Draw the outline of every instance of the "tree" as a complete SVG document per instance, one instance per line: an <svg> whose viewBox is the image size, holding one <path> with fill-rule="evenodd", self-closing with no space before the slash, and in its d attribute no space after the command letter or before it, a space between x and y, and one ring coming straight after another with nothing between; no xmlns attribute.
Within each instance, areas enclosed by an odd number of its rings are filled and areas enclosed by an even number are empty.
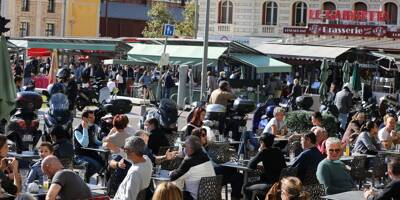
<svg viewBox="0 0 400 200"><path fill-rule="evenodd" d="M158 38L163 37L163 28L164 24L171 24L175 23L168 9L165 4L166 3L159 2L158 3L154 3L151 8L148 12L149 20L148 20L145 28L142 33L143 33L144 37L151 38Z"/></svg>
<svg viewBox="0 0 400 200"><path fill-rule="evenodd" d="M178 23L176 28L177 32L177 36L178 35L182 37L194 37L196 33L195 32L194 27L195 29L195 13L196 5L194 0L186 5L184 10L183 13L184 19L182 22Z"/></svg>

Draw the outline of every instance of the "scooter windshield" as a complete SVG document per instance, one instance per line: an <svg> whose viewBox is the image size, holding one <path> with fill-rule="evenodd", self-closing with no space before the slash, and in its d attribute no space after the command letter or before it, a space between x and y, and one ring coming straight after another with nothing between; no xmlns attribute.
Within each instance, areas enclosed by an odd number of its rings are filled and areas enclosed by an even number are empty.
<svg viewBox="0 0 400 200"><path fill-rule="evenodd" d="M49 102L50 110L54 112L55 111L65 111L69 109L69 102L67 96L61 93L57 93L53 95L52 95Z"/></svg>

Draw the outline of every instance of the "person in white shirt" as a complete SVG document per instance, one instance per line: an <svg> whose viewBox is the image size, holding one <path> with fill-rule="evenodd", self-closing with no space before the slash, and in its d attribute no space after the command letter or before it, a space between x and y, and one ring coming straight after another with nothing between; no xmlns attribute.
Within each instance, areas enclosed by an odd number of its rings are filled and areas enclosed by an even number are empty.
<svg viewBox="0 0 400 200"><path fill-rule="evenodd" d="M266 126L263 131L263 133L270 133L277 136L282 135L286 135L287 131L288 133L287 127L284 121L285 114L285 110L284 109L280 107L276 107L273 112L274 118L271 119Z"/></svg>
<svg viewBox="0 0 400 200"><path fill-rule="evenodd" d="M116 80L114 79L109 79L108 84L107 82L107 86L110 91L110 92L114 93L114 92L116 88Z"/></svg>
<svg viewBox="0 0 400 200"><path fill-rule="evenodd" d="M127 155L127 158L132 164L126 176L120 185L113 200L136 200L136 199L140 191L147 189L149 187L152 173L152 164L150 160L145 154L145 144L143 140L138 137L132 136L127 138L124 146L124 150Z"/></svg>
<svg viewBox="0 0 400 200"><path fill-rule="evenodd" d="M397 144L399 136L398 135L395 130L396 128L396 118L390 115L386 115L384 118L385 125L386 126L379 130L378 134L378 138L381 143L383 148L386 149L391 149L393 144Z"/></svg>

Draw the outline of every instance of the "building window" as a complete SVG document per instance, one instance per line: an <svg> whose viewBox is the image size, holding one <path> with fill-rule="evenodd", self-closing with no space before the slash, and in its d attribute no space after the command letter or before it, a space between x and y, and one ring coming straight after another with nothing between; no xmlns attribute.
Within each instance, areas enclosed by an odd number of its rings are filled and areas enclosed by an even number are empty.
<svg viewBox="0 0 400 200"><path fill-rule="evenodd" d="M54 13L55 11L55 4L54 0L49 0L48 3L48 12L50 13Z"/></svg>
<svg viewBox="0 0 400 200"><path fill-rule="evenodd" d="M23 11L29 11L29 0L22 0L21 9Z"/></svg>
<svg viewBox="0 0 400 200"><path fill-rule="evenodd" d="M329 11L333 10L336 10L336 5L332 2L326 2L324 3L323 4L323 10L331 10Z"/></svg>
<svg viewBox="0 0 400 200"><path fill-rule="evenodd" d="M307 22L307 4L303 2L299 1L293 4L292 13L292 25L295 26L306 26Z"/></svg>
<svg viewBox="0 0 400 200"><path fill-rule="evenodd" d="M262 10L263 8L262 16L263 14L262 23L264 25L277 25L277 20L278 6L276 2L265 2L264 1Z"/></svg>
<svg viewBox="0 0 400 200"><path fill-rule="evenodd" d="M21 22L20 29L20 37L22 37L29 36L29 23L27 22Z"/></svg>
<svg viewBox="0 0 400 200"><path fill-rule="evenodd" d="M357 11L367 11L367 9L368 9L366 4L362 2L356 2L354 5L354 10Z"/></svg>
<svg viewBox="0 0 400 200"><path fill-rule="evenodd" d="M55 36L55 24L49 23L47 23L46 26L45 35L48 36Z"/></svg>
<svg viewBox="0 0 400 200"><path fill-rule="evenodd" d="M389 3L384 4L384 10L387 14L388 15L388 19L386 21L387 24L392 25L397 25L398 9L397 5L394 3L389 2Z"/></svg>
<svg viewBox="0 0 400 200"><path fill-rule="evenodd" d="M228 24L232 24L233 14L233 3L230 1L220 1L219 4L219 17L218 22L221 23Z"/></svg>

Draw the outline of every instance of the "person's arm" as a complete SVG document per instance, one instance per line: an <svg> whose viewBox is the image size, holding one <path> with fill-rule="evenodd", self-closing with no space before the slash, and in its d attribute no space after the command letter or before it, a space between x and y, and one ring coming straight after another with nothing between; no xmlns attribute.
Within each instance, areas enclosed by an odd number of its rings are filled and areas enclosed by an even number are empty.
<svg viewBox="0 0 400 200"><path fill-rule="evenodd" d="M89 143L89 139L88 130L87 128L83 128L83 133L79 132L81 131L75 130L74 133L74 137L76 138L80 145L84 146L82 147L87 147Z"/></svg>
<svg viewBox="0 0 400 200"><path fill-rule="evenodd" d="M262 159L263 150L261 151L259 151L254 158L249 161L248 166L251 169L256 169L258 164L259 163L263 160Z"/></svg>
<svg viewBox="0 0 400 200"><path fill-rule="evenodd" d="M361 140L364 144L368 150L368 152L376 152L378 151L376 147L372 142L368 135L364 135L364 137L360 138Z"/></svg>
<svg viewBox="0 0 400 200"><path fill-rule="evenodd" d="M369 195L367 199L368 200L382 200L391 199L395 197L400 189L399 187L395 187L394 185L389 185L389 186L384 188L382 191L375 195Z"/></svg>
<svg viewBox="0 0 400 200"><path fill-rule="evenodd" d="M50 186L50 187L46 195L46 200L56 200L57 196L61 189L61 186L60 185L56 183L52 183Z"/></svg>
<svg viewBox="0 0 400 200"><path fill-rule="evenodd" d="M185 159L178 168L170 173L171 182L172 181L174 181L178 179L185 179L187 175L187 173L190 169L191 168L190 161L191 160Z"/></svg>
<svg viewBox="0 0 400 200"><path fill-rule="evenodd" d="M16 195L18 192L18 188L4 173L0 171L0 180L2 180L1 183L1 187L8 193L12 195Z"/></svg>
<svg viewBox="0 0 400 200"><path fill-rule="evenodd" d="M27 182L28 184L33 182L39 178L38 175L37 168L32 168L29 172L28 176L27 177Z"/></svg>
<svg viewBox="0 0 400 200"><path fill-rule="evenodd" d="M271 124L271 133L274 135L280 135L277 125L273 124L272 126Z"/></svg>

